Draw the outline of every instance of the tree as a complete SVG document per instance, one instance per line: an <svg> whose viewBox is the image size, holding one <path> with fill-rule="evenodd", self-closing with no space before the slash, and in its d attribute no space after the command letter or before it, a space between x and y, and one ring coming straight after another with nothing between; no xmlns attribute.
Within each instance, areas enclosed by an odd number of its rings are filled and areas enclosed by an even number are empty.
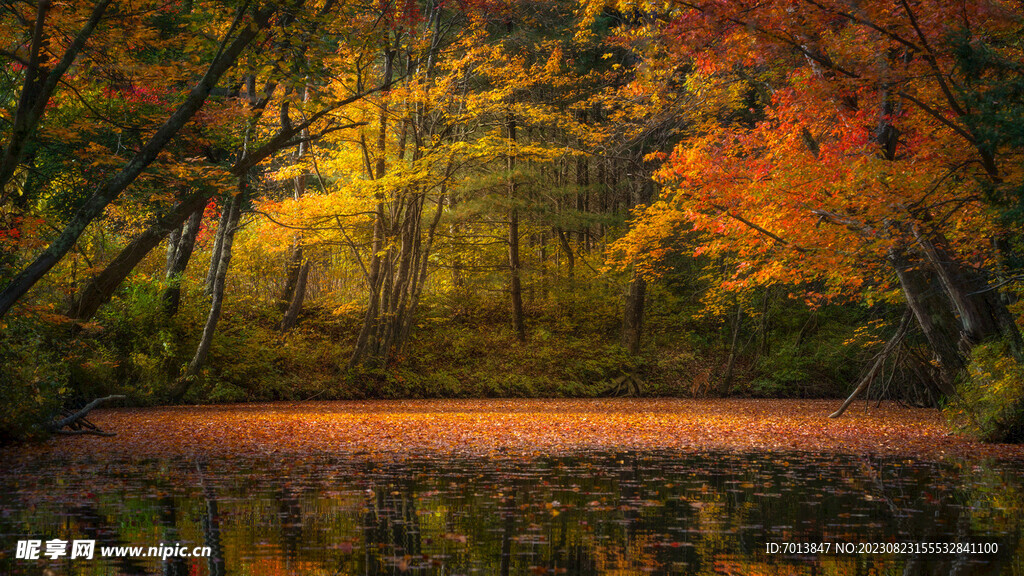
<svg viewBox="0 0 1024 576"><path fill-rule="evenodd" d="M182 198L170 212L160 215L152 225L128 244L107 266L101 273L91 278L74 298L67 312L67 316L82 321L88 321L109 298L147 254L161 242L173 230L180 229L184 222L190 219L197 221L193 216L201 214L210 197L209 192L194 192ZM183 252L191 253L191 245L187 244L181 247L183 253L179 259L176 252L168 271L177 270L174 274L180 274L188 257ZM194 239L195 233L187 233ZM197 230L197 224L190 228Z"/></svg>
<svg viewBox="0 0 1024 576"><path fill-rule="evenodd" d="M817 299L893 297L892 287L898 287L943 367L944 389L950 390L974 345L993 338L1005 341L1019 356L1021 336L989 280L1000 255L991 247L1002 226L989 215L983 200L985 188L1020 181L1016 150L990 146L972 121L978 111L961 95L969 80L955 65L954 45L947 40L953 32L999 38L1015 34L1020 22L1010 14L975 4L954 7L941 2L838 3L807 0L796 3L680 4L667 15L663 32L672 57L691 63L687 89L696 92L753 94L749 116L742 113L743 100L733 97L733 116L710 122L674 150L658 174L669 191L668 198L645 212L636 231L622 246L631 251L682 223L709 236L699 253L736 255L737 267L728 284L733 288L781 282L814 286Z"/></svg>
<svg viewBox="0 0 1024 576"><path fill-rule="evenodd" d="M78 209L59 236L33 262L12 278L0 294L0 318L69 251L88 225L147 168L170 141L201 108L220 78L235 62L250 43L268 27L277 6L253 7L251 11L247 3L236 15L219 47L217 53L201 79L195 85L182 102L133 157L119 171L102 185Z"/></svg>
<svg viewBox="0 0 1024 576"><path fill-rule="evenodd" d="M242 215L252 201L260 174L259 165L282 150L311 143L330 133L360 126L360 122L336 123L333 112L365 97L367 92L356 90L354 94L338 99L316 99L320 109L309 108L309 84L298 94L302 101L293 104L304 113L301 122L293 123L289 111L297 92L286 88L281 101L275 102L275 95L281 84L298 86L295 78L280 78L273 74L267 78L261 90L257 91L257 77L251 73L244 76L242 84L246 87L247 115L238 138L238 147L227 155L235 160L229 171L237 180L237 188L226 201L207 277L207 292L211 299L210 309L195 354L172 391L172 398L181 399L198 377L208 355L223 307L226 276L231 261L235 235L240 225ZM288 57L297 58L296 52L307 56L310 44L295 43L285 35L272 44L272 50L262 56L281 61ZM264 139L266 128L260 124L271 102L279 105L277 128ZM311 30L329 12L333 3L327 3L311 13ZM300 15L297 9L285 11L280 26L287 27L296 25ZM299 272L303 291L308 266L304 266L306 273ZM290 311L292 323L296 311ZM301 299L292 303L300 307Z"/></svg>
<svg viewBox="0 0 1024 576"><path fill-rule="evenodd" d="M24 80L5 142L0 160L0 206L5 205L13 192L10 188L11 180L23 162L48 105L59 83L78 58L80 53L107 11L112 0L101 0L79 8L88 10L85 22L66 47L59 46L60 39L80 16L72 9L61 8L55 9L50 0L41 0L37 3L34 21L27 19L20 9L11 4L5 5L0 21L0 29L16 45L0 53L23 71ZM18 52L27 44L28 54ZM56 59L61 47L64 52Z"/></svg>

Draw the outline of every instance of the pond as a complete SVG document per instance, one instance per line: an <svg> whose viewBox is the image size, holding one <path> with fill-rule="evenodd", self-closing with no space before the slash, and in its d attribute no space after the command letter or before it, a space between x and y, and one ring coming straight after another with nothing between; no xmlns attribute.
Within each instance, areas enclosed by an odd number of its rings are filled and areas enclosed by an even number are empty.
<svg viewBox="0 0 1024 576"><path fill-rule="evenodd" d="M1024 484L1017 462L943 463L908 458L777 453L635 451L622 453L593 452L553 457L345 457L229 459L184 458L66 463L46 458L0 471L0 570L1 574L328 575L412 574L416 575L787 574L1024 574L1021 513ZM74 540L94 541L93 559L69 558ZM18 542L40 541L39 560L19 558ZM58 539L69 543L63 556L47 557L47 542Z"/></svg>

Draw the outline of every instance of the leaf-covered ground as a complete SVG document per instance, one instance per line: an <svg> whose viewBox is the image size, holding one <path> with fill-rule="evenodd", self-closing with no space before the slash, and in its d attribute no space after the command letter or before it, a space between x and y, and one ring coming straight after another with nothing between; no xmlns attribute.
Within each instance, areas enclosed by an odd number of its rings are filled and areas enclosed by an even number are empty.
<svg viewBox="0 0 1024 576"><path fill-rule="evenodd" d="M606 399L600 400L427 400L250 404L102 410L93 413L92 422L118 434L114 438L89 437L58 438L46 443L41 452L59 459L126 458L135 459L172 456L189 456L356 455L372 457L407 454L536 455L598 450L704 450L857 453L941 459L947 457L1024 459L1024 446L982 444L951 434L938 410L904 408L894 404L872 405L854 404L840 420L826 418L840 402L832 400L769 400ZM39 446L16 451L35 458L41 456Z"/></svg>

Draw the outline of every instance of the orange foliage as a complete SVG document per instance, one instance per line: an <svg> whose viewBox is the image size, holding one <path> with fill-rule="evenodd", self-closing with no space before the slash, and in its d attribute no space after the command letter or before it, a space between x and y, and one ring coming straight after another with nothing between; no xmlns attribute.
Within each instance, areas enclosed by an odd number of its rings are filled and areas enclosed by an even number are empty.
<svg viewBox="0 0 1024 576"><path fill-rule="evenodd" d="M119 433L113 438L84 437L51 441L44 449L62 459L122 458L127 455L135 459L192 455L226 457L242 454L305 457L342 454L387 457L407 455L549 455L600 450L678 450L779 451L899 455L937 459L956 456L975 458L994 457L1024 459L1024 446L982 444L949 434L939 412L927 409L910 409L891 404L865 410L856 405L840 420L826 418L836 408L836 400L748 400L617 399L613 400L448 400L288 403L98 410L91 419L99 427Z"/></svg>
<svg viewBox="0 0 1024 576"><path fill-rule="evenodd" d="M985 186L1020 182L1019 150L987 150L969 122L971 110L957 89L967 71L958 69L950 36L966 27L993 40L1016 33L1020 18L999 10L999 3L897 2L721 2L680 6L658 32L667 52L660 65L677 70L686 62L685 86L695 107L705 110L657 174L666 189L663 201L640 215L632 232L616 246L626 261L650 270L672 245L664 243L683 228L702 233L698 254L729 255L736 260L724 289L770 284L814 282L824 296L860 294L866 285L887 284L887 253L913 245L913 232L922 229L947 238L964 262L977 267L991 266L996 257L990 239L998 233L998 223L982 199ZM724 115L708 102L730 102L731 114ZM738 90L747 98L724 95Z"/></svg>

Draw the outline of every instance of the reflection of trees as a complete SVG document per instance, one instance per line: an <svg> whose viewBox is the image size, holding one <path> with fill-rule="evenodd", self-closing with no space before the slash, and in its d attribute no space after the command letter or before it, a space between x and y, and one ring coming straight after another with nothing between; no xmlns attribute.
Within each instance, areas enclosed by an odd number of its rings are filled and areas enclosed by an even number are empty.
<svg viewBox="0 0 1024 576"><path fill-rule="evenodd" d="M214 488L205 481L205 464L197 461L196 466L204 496L206 505L206 513L202 521L202 527L204 535L204 545L210 548L211 553L207 560L209 576L225 576L225 564L221 538L220 517L216 495Z"/></svg>
<svg viewBox="0 0 1024 576"><path fill-rule="evenodd" d="M590 521L599 525L598 532L591 537L585 536L591 568L581 564L581 573L590 574L603 573L607 570L654 574L674 573L672 566L679 562L691 567L700 566L700 560L686 530L701 527L690 501L679 494L688 486L660 478L665 469L654 470L665 464L657 459L652 467L651 455L628 453L615 456L612 460L600 463L597 468L610 468L613 474L591 489L595 491L612 493L607 509L591 510L588 515L598 517ZM667 527L671 527L676 531L668 533Z"/></svg>
<svg viewBox="0 0 1024 576"><path fill-rule="evenodd" d="M517 489L513 488L510 494L501 504L498 511L502 521L502 530L500 560L500 576L509 576L512 557L512 543L515 531L516 507L516 497L518 493Z"/></svg>
<svg viewBox="0 0 1024 576"><path fill-rule="evenodd" d="M278 511L277 515L280 522L282 543L287 559L292 560L297 560L300 547L303 542L304 526L302 509L300 497L292 487L287 478L283 483L279 477L274 483L277 484L276 497Z"/></svg>
<svg viewBox="0 0 1024 576"><path fill-rule="evenodd" d="M396 565L402 571L409 568L413 562L419 562L422 554L421 534L413 485L409 477L402 477L393 484L381 485L367 495L368 501L363 523L365 574L370 575L392 573Z"/></svg>
<svg viewBox="0 0 1024 576"><path fill-rule="evenodd" d="M88 539L96 540L95 550L98 558L101 547L119 547L131 545L121 538L118 528L107 520L105 516L101 515L94 505L89 503L79 505L71 514L77 520L82 531ZM128 556L110 558L110 562L117 568L117 573L123 575L143 575L148 573L141 563L139 559Z"/></svg>
<svg viewBox="0 0 1024 576"><path fill-rule="evenodd" d="M159 520L163 533L162 540L167 543L172 544L180 541L177 526L177 511L174 498L168 495L164 495L159 500ZM161 560L162 576L185 576L189 573L185 558L173 556Z"/></svg>
<svg viewBox="0 0 1024 576"><path fill-rule="evenodd" d="M961 462L957 464L961 472L955 493L955 500L962 512L962 521L958 526L959 530L1001 535L987 540L999 545L999 554L989 557L991 574L1011 573L1024 575L1024 559L1020 556L1024 547L1024 526L1021 521L1021 514L1024 509L1024 491L1018 466L1011 467L990 462Z"/></svg>
<svg viewBox="0 0 1024 576"><path fill-rule="evenodd" d="M538 573L586 576L613 574L876 574L912 576L1020 573L1021 518L1024 496L1015 470L971 463L960 467L879 459L819 458L776 462L736 455L688 455L683 458L628 454L614 456L501 463L462 460L345 468L343 474L319 475L320 468L293 470L287 475L262 470L221 484L197 465L200 480L190 499L129 495L128 501L78 506L71 516L70 533L97 540L97 546L135 546L140 534L171 543L190 539L211 547L212 556L200 571L215 576L225 575L225 552L242 551L231 559L238 573L267 574L273 565L283 573L303 573L435 576L476 573L497 576L520 576ZM801 559L764 554L764 542L858 541L998 542L999 555L863 556L843 554ZM53 534L66 516L55 504L36 504L30 521L20 526L0 517L0 531L12 535L30 530ZM145 574L139 558L110 558L94 568L120 574ZM187 559L170 558L158 566L155 560L140 560L164 576L185 576ZM157 479L141 487L172 493L165 479ZM270 483L253 492L253 478ZM234 559L255 550L258 560Z"/></svg>
<svg viewBox="0 0 1024 576"><path fill-rule="evenodd" d="M925 485L923 490L935 490L929 497L935 500L935 510L930 519L914 512L914 508L920 504L916 499L920 494L915 490L911 495L907 493L905 486L913 478L904 478L905 471L899 466L862 456L859 461L862 478L861 487L871 500L877 502L889 512L890 526L896 528L896 541L911 542L938 542L965 543L974 541L970 528L970 507L953 505L951 488L945 485L941 487ZM911 554L902 556L904 563L902 576L924 576L941 573L951 576L962 576L975 573L978 568L976 556L965 554L935 556ZM941 530L943 525L955 525L955 537ZM986 566L985 573L999 574Z"/></svg>

